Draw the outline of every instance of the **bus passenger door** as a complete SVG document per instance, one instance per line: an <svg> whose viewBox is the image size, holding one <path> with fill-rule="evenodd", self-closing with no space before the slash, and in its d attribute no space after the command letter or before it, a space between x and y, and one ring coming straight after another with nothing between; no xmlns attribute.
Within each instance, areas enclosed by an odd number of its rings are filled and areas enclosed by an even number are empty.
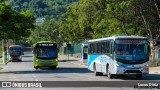
<svg viewBox="0 0 160 90"><path fill-rule="evenodd" d="M101 68L102 72L106 73L106 66L108 61L109 63L109 56L108 58L109 48L109 41L102 41L101 44L101 51L102 49L101 53L101 57L102 69Z"/></svg>
<svg viewBox="0 0 160 90"><path fill-rule="evenodd" d="M87 63L88 55L88 46L82 46L81 56L81 60L83 63Z"/></svg>
<svg viewBox="0 0 160 90"><path fill-rule="evenodd" d="M114 54L115 50L114 46L114 42L113 39L110 43L110 48L109 53L110 51L110 57L109 61L110 65L109 64L110 72L110 73L114 73L115 69L114 67L115 63L115 55Z"/></svg>

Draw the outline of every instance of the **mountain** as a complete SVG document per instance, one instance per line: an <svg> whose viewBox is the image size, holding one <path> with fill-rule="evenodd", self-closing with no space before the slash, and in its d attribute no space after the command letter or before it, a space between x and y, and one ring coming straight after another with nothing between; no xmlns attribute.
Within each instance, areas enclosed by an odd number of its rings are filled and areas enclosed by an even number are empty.
<svg viewBox="0 0 160 90"><path fill-rule="evenodd" d="M9 3L10 3L13 9L18 11L21 12L19 11L29 10L35 14L35 17L41 17L45 18L49 20L51 19L55 19L57 20L59 19L61 14L65 13L67 9L67 6L71 4L72 3L79 1L77 0L4 0Z"/></svg>

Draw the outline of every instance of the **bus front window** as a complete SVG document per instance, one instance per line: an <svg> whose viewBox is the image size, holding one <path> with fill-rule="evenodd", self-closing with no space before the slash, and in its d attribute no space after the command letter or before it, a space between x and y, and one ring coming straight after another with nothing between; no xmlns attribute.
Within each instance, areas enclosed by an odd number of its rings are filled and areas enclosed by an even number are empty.
<svg viewBox="0 0 160 90"><path fill-rule="evenodd" d="M21 48L15 47L11 47L9 50L10 55L19 56L20 56L22 52Z"/></svg>
<svg viewBox="0 0 160 90"><path fill-rule="evenodd" d="M119 43L120 44L116 44L116 58L119 62L119 60L122 61L143 61L144 59L144 61L148 59L148 54L149 56L148 52L147 43L145 44L146 43L142 44L132 43L123 44Z"/></svg>
<svg viewBox="0 0 160 90"><path fill-rule="evenodd" d="M53 47L37 47L37 51L36 49L37 53L37 58L41 58L45 59L46 57L46 59L50 58L54 59L52 58L57 58L57 49Z"/></svg>

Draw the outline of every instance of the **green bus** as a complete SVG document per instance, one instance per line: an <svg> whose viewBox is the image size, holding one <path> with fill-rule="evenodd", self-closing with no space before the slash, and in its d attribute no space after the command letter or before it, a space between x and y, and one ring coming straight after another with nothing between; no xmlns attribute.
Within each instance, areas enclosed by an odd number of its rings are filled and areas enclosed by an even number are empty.
<svg viewBox="0 0 160 90"><path fill-rule="evenodd" d="M38 43L34 44L33 49L33 58L34 68L37 69L41 67L49 67L55 69L56 69L56 68L58 64L58 51L57 44L50 41L39 41L41 42L36 42Z"/></svg>

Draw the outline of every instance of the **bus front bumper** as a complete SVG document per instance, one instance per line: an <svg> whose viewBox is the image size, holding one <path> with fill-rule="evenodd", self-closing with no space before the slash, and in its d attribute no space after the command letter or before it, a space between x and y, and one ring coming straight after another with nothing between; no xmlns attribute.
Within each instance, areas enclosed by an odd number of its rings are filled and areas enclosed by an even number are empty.
<svg viewBox="0 0 160 90"><path fill-rule="evenodd" d="M149 72L149 68L148 67L145 67L141 68L121 68L117 70L116 74L148 74Z"/></svg>
<svg viewBox="0 0 160 90"><path fill-rule="evenodd" d="M36 64L33 66L57 66L58 65L58 61L56 60L36 60L34 64Z"/></svg>

